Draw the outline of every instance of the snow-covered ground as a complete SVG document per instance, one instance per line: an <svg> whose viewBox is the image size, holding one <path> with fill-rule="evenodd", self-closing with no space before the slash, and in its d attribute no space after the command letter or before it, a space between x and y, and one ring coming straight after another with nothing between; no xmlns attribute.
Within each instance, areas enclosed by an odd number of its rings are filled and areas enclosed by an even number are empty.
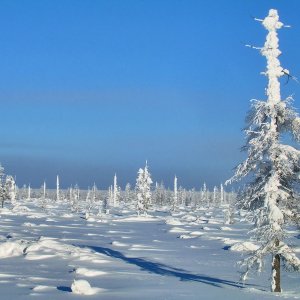
<svg viewBox="0 0 300 300"><path fill-rule="evenodd" d="M27 200L12 208L2 208L0 215L0 299L141 299L273 299L277 297L285 299L300 299L299 274L282 272L283 293L278 296L269 292L269 281L270 275L269 264L266 265L266 271L259 276L254 274L245 285L239 282L240 270L236 263L248 251L255 249L256 245L250 242L247 233L249 226L246 222L237 222L231 225L224 225L222 209L183 209L171 215L167 210L151 211L148 217L138 217L131 209L123 208L110 209L110 215L90 216L87 220L80 213L71 213L68 205L63 202L48 204L46 209L39 208L39 201ZM291 242L297 246L300 254L299 232L291 231Z"/></svg>

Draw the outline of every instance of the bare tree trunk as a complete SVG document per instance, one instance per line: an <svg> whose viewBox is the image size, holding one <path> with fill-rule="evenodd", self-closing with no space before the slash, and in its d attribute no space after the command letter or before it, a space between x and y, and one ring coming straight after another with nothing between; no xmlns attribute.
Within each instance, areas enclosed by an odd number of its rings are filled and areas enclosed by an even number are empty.
<svg viewBox="0 0 300 300"><path fill-rule="evenodd" d="M280 256L281 255L277 254L273 257L272 266L272 292L281 292L280 279ZM276 240L275 244L277 248L279 245L279 240Z"/></svg>

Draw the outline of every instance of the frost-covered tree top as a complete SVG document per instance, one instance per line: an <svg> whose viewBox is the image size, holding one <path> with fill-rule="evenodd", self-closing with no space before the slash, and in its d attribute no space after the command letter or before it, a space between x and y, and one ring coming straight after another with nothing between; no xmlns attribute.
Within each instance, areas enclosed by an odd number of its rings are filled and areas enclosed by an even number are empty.
<svg viewBox="0 0 300 300"><path fill-rule="evenodd" d="M265 73L269 80L267 90L268 102L276 104L281 101L280 89L280 85L279 78L285 74L283 69L278 58L282 52L279 49L279 40L277 34L277 30L283 26L283 23L279 21L277 10L271 9L268 16L262 21L263 26L268 30L268 34L263 48L261 50L262 55L266 57L267 61L267 69Z"/></svg>

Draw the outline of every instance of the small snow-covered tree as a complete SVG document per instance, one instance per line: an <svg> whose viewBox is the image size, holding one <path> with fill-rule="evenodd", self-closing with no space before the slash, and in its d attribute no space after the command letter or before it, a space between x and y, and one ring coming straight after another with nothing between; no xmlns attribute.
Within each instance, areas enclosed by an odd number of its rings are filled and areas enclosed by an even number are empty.
<svg viewBox="0 0 300 300"><path fill-rule="evenodd" d="M29 183L27 191L27 200L31 200L31 186Z"/></svg>
<svg viewBox="0 0 300 300"><path fill-rule="evenodd" d="M130 183L127 183L125 187L124 196L124 200L125 204L128 204L132 202L133 198L133 190L132 192Z"/></svg>
<svg viewBox="0 0 300 300"><path fill-rule="evenodd" d="M13 205L16 203L17 190L16 189L16 184L13 176L9 175L7 175L5 181L5 189L8 196L8 197Z"/></svg>
<svg viewBox="0 0 300 300"><path fill-rule="evenodd" d="M110 186L107 192L106 192L101 196L101 200L99 202L98 215L107 214L111 213L110 212L109 207L112 200L112 187Z"/></svg>
<svg viewBox="0 0 300 300"><path fill-rule="evenodd" d="M91 213L91 211L93 207L93 200L91 191L89 187L88 188L86 196L86 205L85 214L85 218L88 219Z"/></svg>
<svg viewBox="0 0 300 300"><path fill-rule="evenodd" d="M213 191L213 202L212 200L213 204L213 205L217 206L218 204L218 199L219 201L218 196L218 189L215 185Z"/></svg>
<svg viewBox="0 0 300 300"><path fill-rule="evenodd" d="M41 187L41 191L40 196L41 206L42 208L46 208L46 182L44 181L43 185Z"/></svg>
<svg viewBox="0 0 300 300"><path fill-rule="evenodd" d="M163 182L160 183L156 182L155 187L153 194L153 198L154 198L153 202L157 205L162 206L165 204L166 198L165 187Z"/></svg>
<svg viewBox="0 0 300 300"><path fill-rule="evenodd" d="M220 197L219 201L220 199L220 204L223 205L224 203L224 197L225 199L224 195L225 195L223 184L221 182L220 189Z"/></svg>
<svg viewBox="0 0 300 300"><path fill-rule="evenodd" d="M46 182L45 180L42 187L43 191L43 198L45 201L46 197Z"/></svg>
<svg viewBox="0 0 300 300"><path fill-rule="evenodd" d="M280 267L282 262L286 267L295 270L300 270L300 262L293 250L286 242L287 232L285 228L291 221L295 221L299 216L296 202L298 198L296 186L299 182L300 160L300 151L291 146L282 143L282 136L289 132L296 141L300 141L300 118L291 105L292 97L282 100L280 90L280 76L290 76L288 70L282 68L278 58L281 53L278 46L279 42L277 30L285 26L280 22L277 10L271 9L265 19L259 20L268 32L264 46L260 50L261 54L267 58L267 69L263 74L268 78L268 85L266 91L267 101L253 100L251 110L247 117L248 125L245 131L248 140L244 149L248 154L247 159L237 167L235 175L227 182L233 182L245 177L250 177L250 181L239 195L238 199L240 207L249 211L255 225L252 232L260 247L254 253L243 261L246 270L244 274L245 279L250 270L254 268L261 271L265 256L272 255L272 276L271 291L276 292L281 292L280 277Z"/></svg>
<svg viewBox="0 0 300 300"><path fill-rule="evenodd" d="M137 208L138 215L142 214L146 214L148 209L149 209L151 202L151 186L152 182L150 172L149 174L148 168L147 161L144 169L140 168L138 172L138 176L136 182L136 186L137 204L136 208Z"/></svg>
<svg viewBox="0 0 300 300"><path fill-rule="evenodd" d="M56 183L56 201L59 201L60 199L60 184L59 177L57 174Z"/></svg>
<svg viewBox="0 0 300 300"><path fill-rule="evenodd" d="M113 193L113 188L111 185L108 190L108 199L107 197L108 201L107 202L109 203L106 203L110 206L113 206L114 202Z"/></svg>
<svg viewBox="0 0 300 300"><path fill-rule="evenodd" d="M176 208L178 204L178 191L177 182L177 178L175 175L174 180L174 192L172 204L172 211L176 210Z"/></svg>
<svg viewBox="0 0 300 300"><path fill-rule="evenodd" d="M204 182L201 192L201 201L203 204L204 207L206 205L209 206L209 201L208 190L205 182Z"/></svg>
<svg viewBox="0 0 300 300"><path fill-rule="evenodd" d="M2 209L4 207L4 203L8 198L9 197L5 184L4 179L5 181L4 177L5 179L4 169L0 163L0 197L1 205Z"/></svg>
<svg viewBox="0 0 300 300"><path fill-rule="evenodd" d="M184 203L184 199L186 191L185 190L181 185L178 190L178 202L181 207Z"/></svg>
<svg viewBox="0 0 300 300"><path fill-rule="evenodd" d="M78 212L79 210L80 191L79 186L76 184L73 189L71 186L69 193L70 193L70 198L71 210L74 211Z"/></svg>
<svg viewBox="0 0 300 300"><path fill-rule="evenodd" d="M114 177L113 192L112 190L113 196L113 205L114 207L118 206L120 199L120 189L117 184L117 176L115 173Z"/></svg>
<svg viewBox="0 0 300 300"><path fill-rule="evenodd" d="M98 190L96 185L94 182L92 189L92 193L91 198L93 203L96 203L97 199L97 194Z"/></svg>

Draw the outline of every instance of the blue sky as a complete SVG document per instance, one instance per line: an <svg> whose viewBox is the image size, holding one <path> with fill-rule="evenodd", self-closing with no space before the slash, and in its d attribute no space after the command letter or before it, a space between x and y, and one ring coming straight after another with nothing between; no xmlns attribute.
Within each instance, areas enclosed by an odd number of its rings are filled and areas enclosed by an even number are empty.
<svg viewBox="0 0 300 300"><path fill-rule="evenodd" d="M60 174L62 186L78 183L82 188L94 183L105 189L111 184L114 173L118 174L119 183L124 187L126 181L134 184L137 171L148 160L154 181L163 181L170 187L175 173L181 185L198 189L205 180L211 188L231 176L233 167L245 156L238 151L245 141L241 131L251 98L264 99L266 80L260 73L265 67L265 60L257 51L244 47L245 43L262 46L266 32L260 24L252 20L251 16L264 18L270 8L277 8L283 22L292 25L292 29L282 29L279 33L282 65L300 78L300 2L296 0L259 1L247 0L212 1L146 0L108 0L104 1L78 0L13 0L0 0L0 100L1 109L0 128L0 160L8 173L16 175L18 185L29 184L39 187L45 178L50 186L54 186L56 174ZM294 94L296 107L300 107L300 85L293 82L283 85L283 96Z"/></svg>

